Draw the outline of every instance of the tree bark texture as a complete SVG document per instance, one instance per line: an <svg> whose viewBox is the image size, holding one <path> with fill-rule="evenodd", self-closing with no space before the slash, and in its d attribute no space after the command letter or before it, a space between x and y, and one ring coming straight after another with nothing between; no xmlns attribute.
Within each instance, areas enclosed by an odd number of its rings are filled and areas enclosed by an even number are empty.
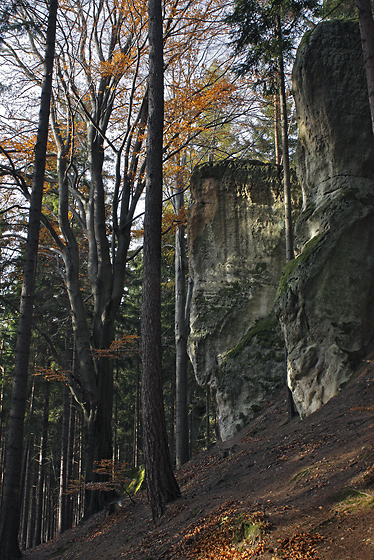
<svg viewBox="0 0 374 560"><path fill-rule="evenodd" d="M363 53L366 76L367 80L369 100L373 132L374 134L374 23L371 2L370 0L356 0L361 38Z"/></svg>
<svg viewBox="0 0 374 560"><path fill-rule="evenodd" d="M21 556L18 540L18 533L20 521L20 488L24 424L32 321L35 280L44 179L52 82L53 63L55 48L56 21L58 0L50 0L47 34L47 43L45 57L37 139L35 150L34 172L30 206L22 290L20 306L16 348L15 368L12 392L7 445L3 500L1 512L0 533L0 556L2 560L12 560Z"/></svg>
<svg viewBox="0 0 374 560"><path fill-rule="evenodd" d="M161 308L161 228L162 206L162 158L163 136L163 46L162 13L160 0L148 0L149 24L149 115L147 136L146 201L144 224L143 270L141 328L142 336L142 359L143 371L142 394L143 440L148 498L154 520L163 514L165 504L179 496L180 492L173 473L170 458L167 437L162 387Z"/></svg>

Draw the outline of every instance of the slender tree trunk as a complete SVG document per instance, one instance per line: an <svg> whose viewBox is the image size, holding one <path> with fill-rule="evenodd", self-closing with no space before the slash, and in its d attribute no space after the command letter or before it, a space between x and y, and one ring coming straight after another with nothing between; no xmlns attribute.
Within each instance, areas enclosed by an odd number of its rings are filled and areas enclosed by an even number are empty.
<svg viewBox="0 0 374 560"><path fill-rule="evenodd" d="M290 183L289 151L288 146L288 127L287 110L285 88L285 83L283 61L281 56L279 61L280 75L280 103L282 138L282 154L284 178L284 198L285 220L286 263L294 258L293 236L292 209ZM296 411L293 399L292 392L287 383L287 398L288 416L290 420L296 415ZM287 362L287 349L286 351L286 364Z"/></svg>
<svg viewBox="0 0 374 560"><path fill-rule="evenodd" d="M40 218L44 179L52 82L53 63L55 48L56 21L58 0L50 0L47 36L47 41L39 118L37 141L35 148L34 174L30 206L24 270L16 348L16 356L14 378L12 392L7 445L3 500L1 512L0 533L0 556L2 560L12 560L21 556L18 540L18 533L20 521L20 491L24 422L32 321L36 265L39 239Z"/></svg>
<svg viewBox="0 0 374 560"><path fill-rule="evenodd" d="M66 493L67 487L68 453L69 427L70 413L70 398L69 400L70 392L68 387L66 384L64 388L63 401L62 426L61 439L60 473L59 490L58 524L58 532L61 533L67 529L66 519L67 521L67 497Z"/></svg>
<svg viewBox="0 0 374 560"><path fill-rule="evenodd" d="M48 427L49 411L50 387L49 381L45 381L45 393L43 415L43 422L41 440L40 446L39 465L37 492L35 524L35 529L33 541L33 546L37 546L42 543L43 527L44 495L45 479L47 460Z"/></svg>
<svg viewBox="0 0 374 560"><path fill-rule="evenodd" d="M56 533L56 527L58 520L57 514L58 500L55 504L55 495L53 491L56 481L52 474L51 462L46 465L48 471L45 473L44 488L44 511L42 537L42 542L47 542L52 539L53 539Z"/></svg>
<svg viewBox="0 0 374 560"><path fill-rule="evenodd" d="M174 375L170 380L169 399L169 412L168 416L169 418L169 422L167 422L167 427L169 447L170 456L172 464L174 465L176 460L176 397L176 379Z"/></svg>
<svg viewBox="0 0 374 560"><path fill-rule="evenodd" d="M34 455L35 439L35 434L29 434L27 438L23 456L22 477L21 487L22 491L21 525L19 533L19 540L21 548L26 546L30 503L31 485L33 482L30 477L33 470L31 466L34 462L32 460ZM33 377L30 399L30 405L26 422L30 422L32 419L34 411L35 397L35 380Z"/></svg>
<svg viewBox="0 0 374 560"><path fill-rule="evenodd" d="M61 432L60 470L59 477L58 517L57 525L59 534L63 532L68 528L67 523L67 495L66 493L68 481L67 473L68 469L68 452L69 432L70 410L70 392L67 381L64 386L63 395L62 425ZM65 349L64 366L66 371L69 371L74 365L74 358L72 346L72 336L70 327L70 323L66 328L65 339Z"/></svg>
<svg viewBox="0 0 374 560"><path fill-rule="evenodd" d="M119 455L120 453L118 443L118 394L115 390L113 396L114 400L113 421L113 444L112 455L113 467L116 462L119 462ZM116 373L115 378L116 386L118 383L118 360L116 360Z"/></svg>
<svg viewBox="0 0 374 560"><path fill-rule="evenodd" d="M26 548L30 503L31 485L30 480L32 469L31 457L34 452L34 438L30 436L27 442L24 455L23 468L23 482L22 486L23 490L22 505L22 513L20 531L19 539L21 548Z"/></svg>
<svg viewBox="0 0 374 560"><path fill-rule="evenodd" d="M69 482L74 478L74 460L75 438L76 409L71 394L70 397L69 424L68 444L67 457L67 461L66 482L68 487ZM66 495L66 509L65 516L64 525L67 529L72 527L73 521L73 512L74 498L70 495Z"/></svg>
<svg viewBox="0 0 374 560"><path fill-rule="evenodd" d="M275 154L276 164L279 165L281 164L281 152L280 147L279 128L280 114L279 116L280 111L279 102L279 94L275 94L274 97L274 140Z"/></svg>
<svg viewBox="0 0 374 560"><path fill-rule="evenodd" d="M76 462L73 479L82 480L83 474L83 425L82 416L78 415L76 418L76 433L74 446ZM84 507L84 490L82 487L79 492L78 492L74 501L73 519L73 523L77 525L81 519L83 515Z"/></svg>
<svg viewBox="0 0 374 560"><path fill-rule="evenodd" d="M176 356L176 465L180 466L189 460L188 406L187 399L187 368L188 364L187 345L188 328L185 315L186 301L186 284L185 279L187 270L185 240L185 230L184 226L179 226L175 235L175 334ZM177 212L184 207L184 199L183 190L179 184L178 190L174 198L175 211Z"/></svg>
<svg viewBox="0 0 374 560"><path fill-rule="evenodd" d="M149 24L149 115L147 141L146 200L144 224L143 273L141 326L142 336L142 352L143 372L142 395L143 439L148 497L154 519L160 517L164 511L165 504L179 496L180 492L174 476L171 464L168 445L162 389L161 310L161 227L162 205L162 158L163 136L163 37L161 0L148 0Z"/></svg>
<svg viewBox="0 0 374 560"><path fill-rule="evenodd" d="M37 465L36 461L32 458L30 465L31 472L30 475L30 508L28 522L27 531L26 548L32 548L34 532L35 530L36 498L37 478Z"/></svg>
<svg viewBox="0 0 374 560"><path fill-rule="evenodd" d="M361 38L366 76L367 80L369 100L373 132L374 134L374 23L371 2L370 0L356 0Z"/></svg>
<svg viewBox="0 0 374 560"><path fill-rule="evenodd" d="M285 87L285 81L283 59L280 55L279 60L279 85L280 107L281 120L282 140L282 153L283 169L284 191L285 225L286 251L286 261L288 262L294 258L293 234L292 213L290 169L288 139L288 128L287 107Z"/></svg>
<svg viewBox="0 0 374 560"><path fill-rule="evenodd" d="M284 67L283 55L281 53L278 58L279 74L279 90L280 110L282 137L282 154L284 185L284 200L285 224L286 263L295 258L294 251L294 242L292 216L291 185L289 156L288 133L288 127L287 106ZM296 415L296 411L292 395L292 392L287 383L287 394L288 416L290 419ZM278 15L277 22L277 29L280 46L282 43L282 35L280 18ZM287 355L286 362L287 364Z"/></svg>

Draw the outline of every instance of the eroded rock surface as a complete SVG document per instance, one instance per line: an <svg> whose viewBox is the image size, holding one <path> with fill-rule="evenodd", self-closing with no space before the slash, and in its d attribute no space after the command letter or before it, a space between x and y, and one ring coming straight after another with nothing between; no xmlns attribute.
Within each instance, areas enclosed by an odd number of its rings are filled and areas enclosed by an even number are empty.
<svg viewBox="0 0 374 560"><path fill-rule="evenodd" d="M237 161L213 166L207 165L198 168L192 177L191 186L194 202L190 215L188 230L190 266L194 281L194 289L191 310L191 328L189 340L189 352L197 379L200 384L208 383L215 389L218 412L218 423L222 439L227 439L240 430L263 404L275 388L285 383L286 375L283 343L278 322L271 314L281 271L285 261L283 201L279 167L251 161Z"/></svg>
<svg viewBox="0 0 374 560"><path fill-rule="evenodd" d="M296 239L300 252L296 261L288 264L279 291L280 318L286 339L288 357L288 379L298 411L303 416L310 414L334 396L348 379L372 342L374 334L374 146L358 26L345 22L326 22L317 26L304 41L298 52L293 74L294 89L299 127L298 176L303 192L303 212L297 224Z"/></svg>

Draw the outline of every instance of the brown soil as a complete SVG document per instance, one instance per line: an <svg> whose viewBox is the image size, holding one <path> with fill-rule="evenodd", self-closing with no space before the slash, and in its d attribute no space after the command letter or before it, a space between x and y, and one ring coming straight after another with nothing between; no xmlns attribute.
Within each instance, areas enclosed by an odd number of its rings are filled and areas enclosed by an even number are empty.
<svg viewBox="0 0 374 560"><path fill-rule="evenodd" d="M27 560L110 560L114 559L149 560L191 559L196 560L244 559L281 560L370 560L374 558L374 366L369 362L340 394L304 421L297 419L287 422L285 393L280 394L250 425L232 440L214 445L210 450L195 457L176 474L182 491L182 497L168 506L165 515L154 526L144 493L137 496L135 505L129 502L116 513L109 516L100 513L82 525L65 533L58 539L38 547L24 555Z"/></svg>

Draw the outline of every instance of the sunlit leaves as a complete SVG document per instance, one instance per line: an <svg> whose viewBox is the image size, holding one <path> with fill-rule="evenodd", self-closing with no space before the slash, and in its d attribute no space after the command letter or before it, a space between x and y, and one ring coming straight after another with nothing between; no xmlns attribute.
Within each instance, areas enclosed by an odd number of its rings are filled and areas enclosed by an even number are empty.
<svg viewBox="0 0 374 560"><path fill-rule="evenodd" d="M186 207L181 207L176 213L170 206L165 209L163 213L162 226L163 232L164 234L169 233L175 233L177 229L187 224L188 210Z"/></svg>
<svg viewBox="0 0 374 560"><path fill-rule="evenodd" d="M35 364L33 376L42 378L47 381L57 381L61 383L68 384L68 375L72 372L66 372L61 369L56 369L49 367L43 367Z"/></svg>
<svg viewBox="0 0 374 560"><path fill-rule="evenodd" d="M316 545L324 539L319 534L315 533L313 534L305 532L299 532L291 536L279 541L278 542L277 552L280 554L282 559L289 560L318 560Z"/></svg>
<svg viewBox="0 0 374 560"><path fill-rule="evenodd" d="M217 510L201 518L196 523L191 525L179 543L166 558L198 560L248 560L259 557L265 550L264 539L269 527L263 512L251 512L243 507L243 503L230 501L224 504Z"/></svg>
<svg viewBox="0 0 374 560"><path fill-rule="evenodd" d="M136 494L139 490L144 480L144 466L137 469L131 469L126 462L115 461L111 459L106 459L95 463L94 472L102 478L107 479L103 481L85 482L83 477L70 481L67 490L67 494L75 494L86 490L93 491L112 492L114 491L121 495L125 494L129 496Z"/></svg>
<svg viewBox="0 0 374 560"><path fill-rule="evenodd" d="M113 341L109 348L99 349L94 349L93 354L96 359L103 358L108 358L112 359L120 357L133 355L139 353L139 336L134 334L124 334L121 339Z"/></svg>

